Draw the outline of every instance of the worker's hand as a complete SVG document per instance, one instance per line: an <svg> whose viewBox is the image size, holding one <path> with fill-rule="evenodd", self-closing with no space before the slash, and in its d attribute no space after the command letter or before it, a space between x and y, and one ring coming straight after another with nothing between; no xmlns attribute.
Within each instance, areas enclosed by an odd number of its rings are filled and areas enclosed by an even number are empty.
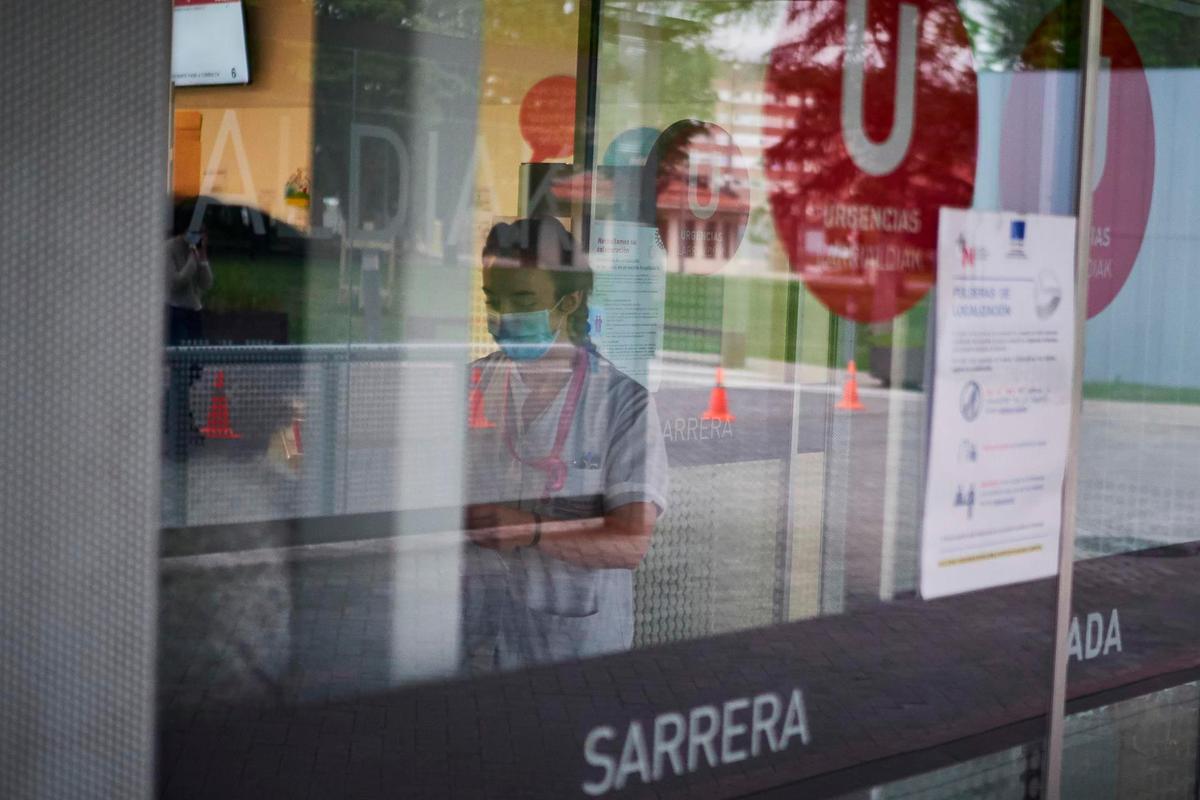
<svg viewBox="0 0 1200 800"><path fill-rule="evenodd" d="M503 504L477 504L466 507L466 532L470 539L479 546L505 551L530 544L534 536L535 518L531 513Z"/></svg>

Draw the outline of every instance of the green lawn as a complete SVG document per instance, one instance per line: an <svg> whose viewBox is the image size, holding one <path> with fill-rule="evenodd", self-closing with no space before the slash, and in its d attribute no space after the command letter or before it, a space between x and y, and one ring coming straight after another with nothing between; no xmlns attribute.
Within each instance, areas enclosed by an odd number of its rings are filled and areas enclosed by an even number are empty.
<svg viewBox="0 0 1200 800"><path fill-rule="evenodd" d="M762 277L672 274L667 274L664 344L665 350L715 354L721 353L723 329L745 331L745 355L749 357L817 364L827 364L831 329L829 312L796 281ZM798 342L793 315L798 312L802 318Z"/></svg>
<svg viewBox="0 0 1200 800"><path fill-rule="evenodd" d="M333 259L303 259L273 255L253 258L213 255L214 286L205 298L206 307L214 311L254 310L282 312L288 315L290 340L299 344L358 342L365 340L362 314L358 309L338 302L338 262ZM384 341L399 341L402 333L399 315L385 312L382 323Z"/></svg>
<svg viewBox="0 0 1200 800"><path fill-rule="evenodd" d="M1164 404L1200 404L1200 388L1189 387L1185 388L1168 387L1119 382L1085 382L1083 388L1083 396L1088 399Z"/></svg>
<svg viewBox="0 0 1200 800"><path fill-rule="evenodd" d="M823 365L829 360L829 340L837 335L835 326L849 323L831 318L829 312L796 281L740 276L733 277L667 274L665 349L715 355L721 352L723 329L729 321L746 330L745 348L746 356ZM362 312L338 300L338 261L330 258L303 259L276 255L250 257L213 254L214 287L205 297L206 306L214 311L261 310L287 313L291 342L302 344L356 342L365 341ZM1084 383L1083 396L1090 399L1163 404L1200 404L1200 388L1178 388L1113 381ZM893 332L886 326L858 325L855 356L862 370L867 366L870 348L892 346ZM908 313L905 346L923 348L930 300L924 299ZM382 319L383 341L403 341L403 321L398 313L385 312ZM801 314L801 332L798 343L789 318L798 306ZM436 281L436 270L428 277Z"/></svg>
<svg viewBox="0 0 1200 800"><path fill-rule="evenodd" d="M664 344L666 350L719 355L725 330L745 331L744 350L746 357L817 364L828 363L830 339L836 336L836 324L854 324L835 319L832 325L830 313L796 281L764 277L667 274ZM339 303L337 259L331 258L298 258L272 254L256 257L213 253L215 284L204 300L209 309L220 312L251 310L282 312L288 315L290 341L300 344L365 342L363 315L356 305ZM856 356L863 364L871 345L890 345L893 334L886 327L858 325ZM909 313L906 345L919 348L924 342L928 302L923 301ZM384 311L382 322L382 341L404 341L404 327L400 313ZM411 272L413 286L440 284L440 267ZM456 309L437 310L438 298L430 297L428 315L454 315ZM801 331L797 337L794 314L801 316Z"/></svg>

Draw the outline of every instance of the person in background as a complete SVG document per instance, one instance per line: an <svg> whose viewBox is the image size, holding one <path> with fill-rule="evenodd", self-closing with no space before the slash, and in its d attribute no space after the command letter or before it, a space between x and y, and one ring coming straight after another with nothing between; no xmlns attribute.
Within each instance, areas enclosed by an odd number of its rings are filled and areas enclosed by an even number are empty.
<svg viewBox="0 0 1200 800"><path fill-rule="evenodd" d="M186 203L175 206L171 236L167 245L166 268L168 319L168 345L199 344L203 338L201 318L203 294L212 288L214 278L207 251L207 233L202 223L193 226L194 204Z"/></svg>
<svg viewBox="0 0 1200 800"><path fill-rule="evenodd" d="M648 550L657 520L666 508L668 462L651 393L602 357L590 343L587 303L593 276L574 240L557 219L546 217L499 224L490 230L482 255L489 330L500 350L473 363L474 384L495 427L474 426L468 431L466 532L469 538L464 579L464 640L471 666L507 668L586 657L630 648L634 633L633 574Z"/></svg>
<svg viewBox="0 0 1200 800"><path fill-rule="evenodd" d="M193 225L195 203L178 203L173 211L166 251L167 345L174 347L203 344L202 297L214 284L213 274L207 251L207 233L202 223ZM186 459L188 438L200 444L203 439L192 413L189 401L192 387L202 374L203 366L196 361L186 361L187 355L172 358L166 402L164 441L169 458L179 461Z"/></svg>

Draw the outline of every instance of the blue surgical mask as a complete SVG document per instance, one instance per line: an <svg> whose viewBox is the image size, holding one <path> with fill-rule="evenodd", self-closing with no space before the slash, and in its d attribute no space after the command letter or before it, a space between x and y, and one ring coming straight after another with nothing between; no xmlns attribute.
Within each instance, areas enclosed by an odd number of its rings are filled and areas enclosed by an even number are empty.
<svg viewBox="0 0 1200 800"><path fill-rule="evenodd" d="M506 355L515 360L533 360L544 356L553 345L557 337L557 333L550 325L550 309L541 309L536 311L501 314L493 311L488 311L488 326L489 332ZM558 303L552 308L557 309Z"/></svg>

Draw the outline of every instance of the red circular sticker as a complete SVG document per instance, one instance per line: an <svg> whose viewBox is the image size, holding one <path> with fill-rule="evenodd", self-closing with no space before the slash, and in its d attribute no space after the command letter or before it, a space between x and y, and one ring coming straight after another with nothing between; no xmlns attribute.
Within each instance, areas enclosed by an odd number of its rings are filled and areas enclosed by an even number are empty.
<svg viewBox="0 0 1200 800"><path fill-rule="evenodd" d="M657 228L671 260L677 259L684 271L700 274L712 273L724 266L737 251L747 227L750 207L749 174L743 154L726 130L712 123L689 119L673 123L656 140L647 164L655 179Z"/></svg>
<svg viewBox="0 0 1200 800"><path fill-rule="evenodd" d="M935 279L938 208L972 204L977 142L977 84L967 32L953 0L797 0L790 5L781 41L772 51L766 79L766 167L772 211L778 235L793 267L808 287L833 313L860 322L886 321L907 310L926 294Z"/></svg>
<svg viewBox="0 0 1200 800"><path fill-rule="evenodd" d="M1143 241L1152 198L1155 164L1153 111L1143 64L1133 40L1112 10L1103 10L1092 173L1093 209L1087 302L1087 317L1095 317L1116 298L1130 275ZM1015 74L1005 112L1005 124L1001 147L1001 187L1003 202L1007 208L1044 208L1046 194L1055 189L1045 185L1049 177L1046 161L1073 162L1073 126L1063 125L1047 129L1044 110L1050 107L1061 118L1061 84L1067 79L1077 84L1078 62L1063 64L1062 38L1078 28L1062 6L1049 14L1035 31L1022 54L1022 65L1029 70Z"/></svg>
<svg viewBox="0 0 1200 800"><path fill-rule="evenodd" d="M531 87L522 100L518 121L522 136L532 149L531 161L536 163L556 158L564 158L572 155L574 143L576 82L573 77L557 75L542 79Z"/></svg>

